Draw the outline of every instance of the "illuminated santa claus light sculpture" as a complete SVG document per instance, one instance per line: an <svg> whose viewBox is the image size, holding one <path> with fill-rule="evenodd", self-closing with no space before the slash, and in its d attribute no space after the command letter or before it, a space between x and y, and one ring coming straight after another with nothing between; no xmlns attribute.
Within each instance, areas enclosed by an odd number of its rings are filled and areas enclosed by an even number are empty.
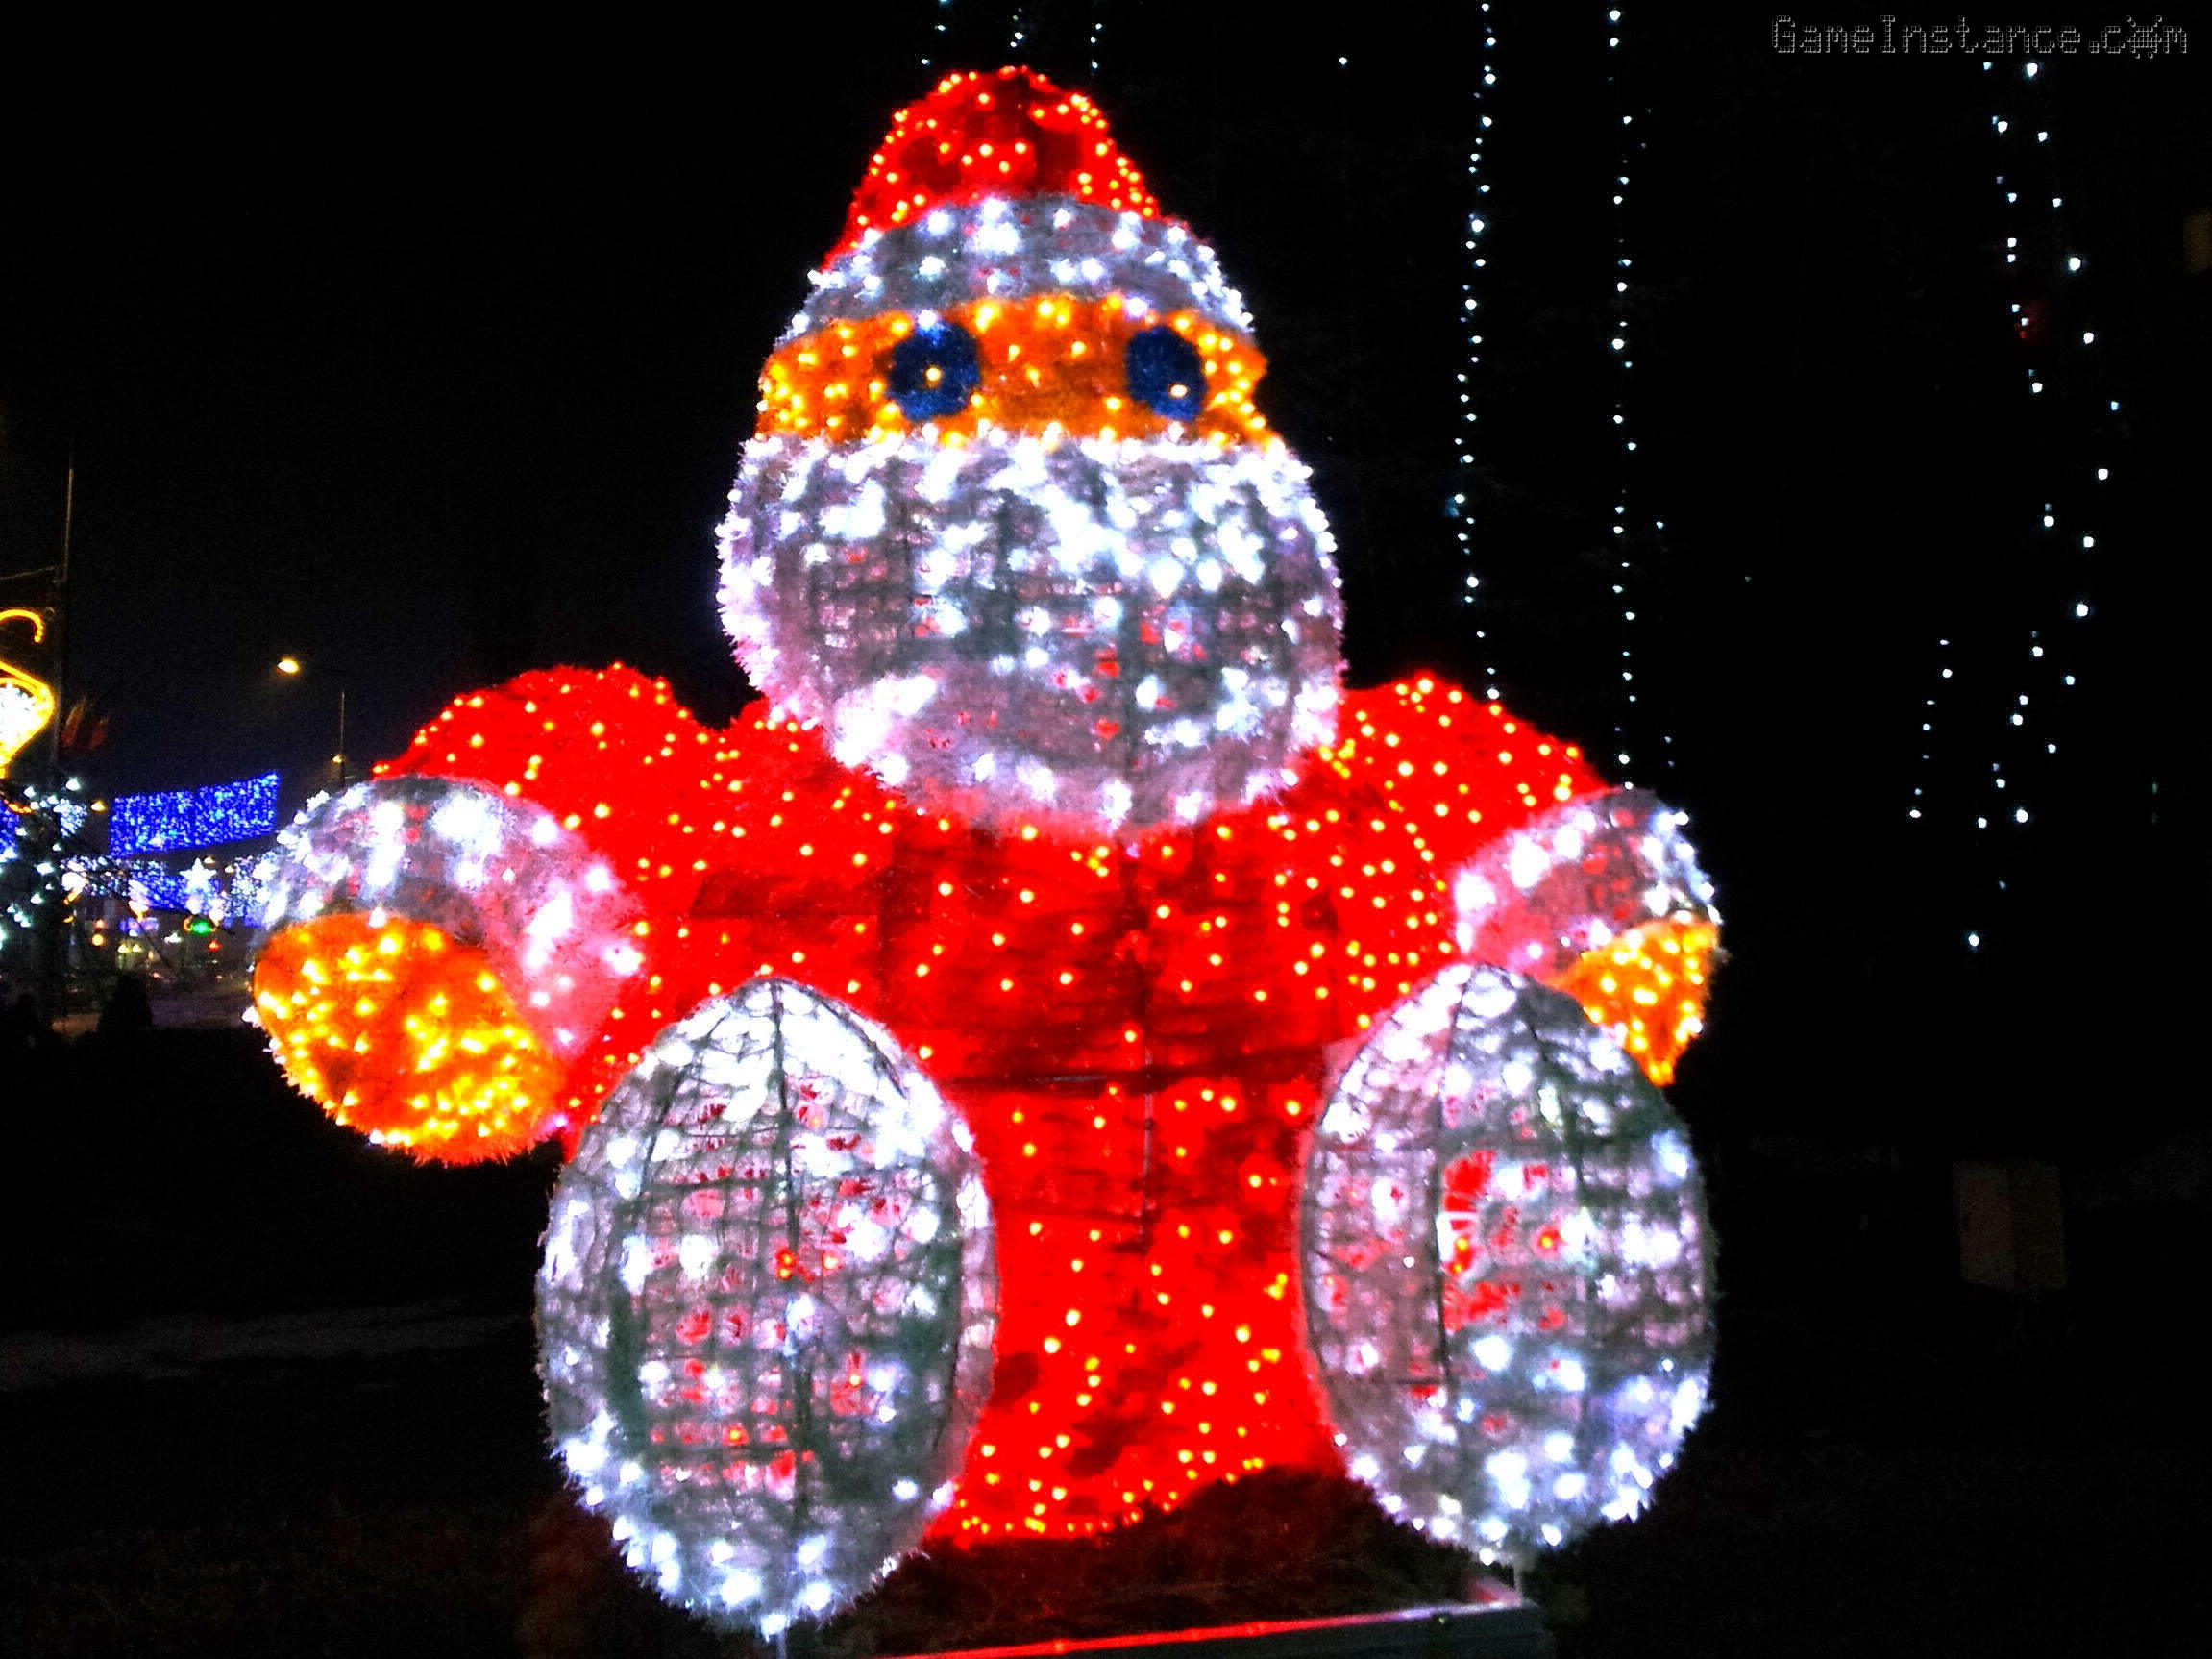
<svg viewBox="0 0 2212 1659"><path fill-rule="evenodd" d="M896 120L811 295L770 359L723 538L722 610L763 702L714 732L629 670L545 670L455 702L396 759L305 822L278 881L255 997L281 1061L332 1114L420 1157L468 1162L561 1135L575 1155L553 1198L540 1294L542 1354L557 1450L640 1571L687 1607L769 1630L840 1607L919 1541L1094 1535L1271 1466L1348 1469L1410 1525L1508 1560L1638 1508L1701 1408L1709 1352L1710 1248L1687 1139L1658 1089L1698 1027L1717 923L1677 814L1605 782L1576 750L1431 677L1342 692L1334 545L1300 467L1256 407L1265 361L1209 251L1159 208L1088 100L1012 69L952 76Z"/></svg>

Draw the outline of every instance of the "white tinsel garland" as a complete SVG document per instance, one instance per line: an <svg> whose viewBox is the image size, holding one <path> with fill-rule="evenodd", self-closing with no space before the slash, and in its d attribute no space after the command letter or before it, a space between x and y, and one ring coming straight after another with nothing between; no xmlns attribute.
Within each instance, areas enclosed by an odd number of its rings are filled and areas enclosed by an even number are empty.
<svg viewBox="0 0 2212 1659"><path fill-rule="evenodd" d="M1225 327L1249 334L1252 324L1241 296L1223 279L1212 251L1179 222L1113 210L1063 194L1011 199L995 197L938 207L917 221L884 232L872 232L827 269L812 275L816 293L791 322L780 344L800 338L830 321L876 316L890 310L925 313L978 300L1009 301L1042 293L1097 298L1112 294L1133 309L1165 314L1189 310Z"/></svg>

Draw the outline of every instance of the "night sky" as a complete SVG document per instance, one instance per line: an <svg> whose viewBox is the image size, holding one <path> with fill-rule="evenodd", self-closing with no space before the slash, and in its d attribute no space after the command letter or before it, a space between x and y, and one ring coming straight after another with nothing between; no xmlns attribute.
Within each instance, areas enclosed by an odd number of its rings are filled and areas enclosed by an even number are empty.
<svg viewBox="0 0 2212 1659"><path fill-rule="evenodd" d="M1428 665L1467 681L1494 660L1511 705L1601 753L1619 719L1608 532L1623 459L1610 415L1616 113L1643 111L1628 205L1639 706L1625 726L1644 781L1690 810L1736 942L1701 1087L1762 1122L1855 1111L1924 1051L2004 1048L1997 1073L1939 1062L1906 1091L1968 1140L2007 1119L2006 1078L2088 1087L2093 1045L2050 1035L2037 1000L2129 1017L2122 968L2153 973L2212 920L2207 745L2195 683L2212 275L2184 269L2182 217L2212 208L2208 29L2192 59L2065 59L2030 84L2012 62L1780 56L1764 10L1687 18L1640 7L1623 51L1606 52L1601 9L1500 5L1482 296L1488 356L1475 375L1478 611L1461 607L1451 493L1478 14L1473 5L1348 8L1289 29L1261 10L1143 5L1038 7L1026 60L1095 94L1167 209L1211 240L1256 312L1268 418L1309 463L1341 542L1355 681ZM0 215L0 574L52 560L69 457L79 480L68 683L109 716L109 740L80 765L100 791L187 786L278 766L303 781L332 746L342 681L357 759L390 754L450 696L536 664L632 662L720 721L748 695L714 618L712 531L751 416L757 369L830 242L888 114L946 67L1004 62L1007 7L917 1L676 29L646 20L479 38L78 40L52 56L75 77L2 115L9 184ZM2116 469L2093 566L2034 532L2046 498L2074 525L2090 455ZM2031 832L1972 830L1992 758L2035 794ZM2006 723L2026 675L2078 677L2063 710L2034 682L2040 762ZM1919 705L1936 680L1936 638L1954 638L1954 689L1923 769ZM2032 202L2005 220L1996 172L2067 197L2064 250ZM2028 668L2026 639L2082 588L2097 616ZM1875 1016L1903 1019L1892 1053L1857 1047ZM2052 143L1998 147L1994 111ZM1905 821L1919 780L1932 820Z"/></svg>

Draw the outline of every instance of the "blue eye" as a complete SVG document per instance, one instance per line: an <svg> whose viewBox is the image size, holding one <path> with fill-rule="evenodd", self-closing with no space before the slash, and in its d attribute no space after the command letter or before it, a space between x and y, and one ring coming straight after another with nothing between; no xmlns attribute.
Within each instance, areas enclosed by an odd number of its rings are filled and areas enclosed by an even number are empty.
<svg viewBox="0 0 2212 1659"><path fill-rule="evenodd" d="M943 322L915 331L897 345L891 356L889 389L907 420L918 421L954 414L966 409L981 379L975 342L965 329L956 324Z"/></svg>
<svg viewBox="0 0 2212 1659"><path fill-rule="evenodd" d="M1133 336L1126 347L1125 367L1129 395L1163 417L1184 421L1195 419L1204 407L1206 389L1203 361L1196 348L1171 328L1157 325Z"/></svg>

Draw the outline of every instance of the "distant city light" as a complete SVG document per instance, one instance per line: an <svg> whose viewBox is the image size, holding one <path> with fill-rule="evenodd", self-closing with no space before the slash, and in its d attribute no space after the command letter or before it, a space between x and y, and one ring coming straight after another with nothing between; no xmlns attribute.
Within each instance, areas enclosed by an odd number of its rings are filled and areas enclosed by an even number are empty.
<svg viewBox="0 0 2212 1659"><path fill-rule="evenodd" d="M276 830L280 774L271 774L183 791L115 796L111 818L110 854L113 857L214 846L270 834Z"/></svg>

